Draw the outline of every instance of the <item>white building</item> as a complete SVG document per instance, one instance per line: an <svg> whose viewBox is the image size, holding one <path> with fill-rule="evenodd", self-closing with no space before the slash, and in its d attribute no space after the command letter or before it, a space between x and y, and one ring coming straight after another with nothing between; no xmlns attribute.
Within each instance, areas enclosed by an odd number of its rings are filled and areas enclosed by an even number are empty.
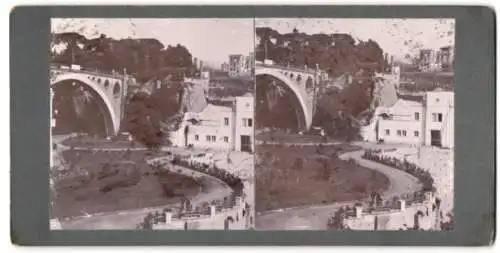
<svg viewBox="0 0 500 253"><path fill-rule="evenodd" d="M379 107L375 110L375 115L373 121L367 126L362 129L362 134L365 141L375 142L381 140L387 143L402 143L450 148L454 148L454 92L448 92L438 91L436 92L426 92L423 103L399 99L391 106Z"/></svg>
<svg viewBox="0 0 500 253"><path fill-rule="evenodd" d="M175 132L171 133L170 140L174 146L190 146L203 148L224 149L249 152L253 152L254 147L253 138L254 122L253 117L254 113L253 108L253 96L249 95L234 98L232 107L208 104L203 110L197 113L190 112L184 113L184 118L179 129Z"/></svg>
<svg viewBox="0 0 500 253"><path fill-rule="evenodd" d="M454 147L454 92L427 92L425 99L425 122L424 120L425 138L424 143L427 145L440 146L450 148Z"/></svg>

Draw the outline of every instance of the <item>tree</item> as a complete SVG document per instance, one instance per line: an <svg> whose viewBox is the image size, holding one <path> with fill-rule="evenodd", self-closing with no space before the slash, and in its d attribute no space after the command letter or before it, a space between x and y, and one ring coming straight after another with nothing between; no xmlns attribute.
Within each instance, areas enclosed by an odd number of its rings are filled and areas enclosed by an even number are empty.
<svg viewBox="0 0 500 253"><path fill-rule="evenodd" d="M297 170L302 170L304 162L303 158L299 158L301 157L297 158L296 158L295 162L294 160L293 168Z"/></svg>
<svg viewBox="0 0 500 253"><path fill-rule="evenodd" d="M162 55L164 60L164 64L165 66L176 67L180 68L184 67L188 68L193 66L192 57L191 53L189 51L185 46L178 44L174 47L170 45L169 45Z"/></svg>
<svg viewBox="0 0 500 253"><path fill-rule="evenodd" d="M326 159L321 157L321 158L316 159L318 160L316 161L320 163L320 168L317 175L318 175L318 178L328 181L330 178L332 170L331 170L329 161Z"/></svg>
<svg viewBox="0 0 500 253"><path fill-rule="evenodd" d="M77 33L59 33L51 35L51 54L52 62L65 65L74 64L78 64L87 69L97 70L109 72L113 70L121 73L125 68L128 74L133 74L140 82L145 82L152 78L158 71L166 67L181 68L186 68L183 74L190 72L192 67L191 53L185 46L178 44L175 46L168 46L166 50L163 44L156 39L122 39L118 40L106 37L103 33L99 38L88 38ZM66 49L59 52L54 48L59 48L66 43L67 45Z"/></svg>
<svg viewBox="0 0 500 253"><path fill-rule="evenodd" d="M168 133L163 129L160 123L161 119L161 116L156 104L152 103L147 94L139 92L135 94L127 105L125 118L122 124L124 131L131 133L134 139L151 149L158 149L163 143L165 138L168 137Z"/></svg>

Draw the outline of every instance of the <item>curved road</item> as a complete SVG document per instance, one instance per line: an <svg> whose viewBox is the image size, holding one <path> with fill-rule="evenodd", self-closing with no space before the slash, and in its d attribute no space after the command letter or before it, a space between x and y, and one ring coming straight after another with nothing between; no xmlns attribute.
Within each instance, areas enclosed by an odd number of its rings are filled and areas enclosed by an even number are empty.
<svg viewBox="0 0 500 253"><path fill-rule="evenodd" d="M353 205L356 201L350 201L325 205L298 207L263 212L262 214L257 214L256 219L256 228L264 230L320 230L327 229L327 220L337 208L347 205ZM361 165L368 168L379 171L388 177L390 183L389 187L383 194L383 199L389 199L393 197L408 193L412 193L422 188L419 180L409 174L391 167L361 158L364 150L358 150L340 155L340 158L346 160L352 158L356 160Z"/></svg>
<svg viewBox="0 0 500 253"><path fill-rule="evenodd" d="M59 222L63 229L132 229L143 220L144 217L148 212L160 210L167 207L171 207L175 204L169 204L169 205L150 207L145 208L119 211L108 212L61 219L60 218ZM194 170L176 165L172 165L172 169L179 173L193 177L202 183L204 189L198 194L190 199L191 203L194 204L211 201L216 199L220 199L230 195L232 190L229 186L217 178ZM125 150L128 148L75 148L75 150L99 150L118 151ZM150 160L161 159L161 157L157 157Z"/></svg>

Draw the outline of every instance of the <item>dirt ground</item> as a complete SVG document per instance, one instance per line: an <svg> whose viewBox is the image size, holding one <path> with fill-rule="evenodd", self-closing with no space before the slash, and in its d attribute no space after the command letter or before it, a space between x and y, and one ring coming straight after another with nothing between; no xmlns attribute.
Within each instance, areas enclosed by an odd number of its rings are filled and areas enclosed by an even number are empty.
<svg viewBox="0 0 500 253"><path fill-rule="evenodd" d="M181 198L192 196L198 193L200 189L200 184L192 178L172 172L161 170L155 170L146 163L146 157L152 154L145 151L97 151L65 150L62 155L66 161L71 161L67 164L68 170L64 172L56 172L55 189L52 194L53 203L51 217L63 217L78 216L95 213L106 212L156 206L179 202Z"/></svg>
<svg viewBox="0 0 500 253"><path fill-rule="evenodd" d="M345 201L359 200L369 196L371 192L381 192L389 187L389 180L384 174L358 165L352 161L339 160L338 155L344 152L359 149L352 146L343 144L319 148L314 146L302 147L283 147L268 145L260 145L256 147L257 155L255 172L256 180L256 211L262 211L299 206L324 204Z"/></svg>

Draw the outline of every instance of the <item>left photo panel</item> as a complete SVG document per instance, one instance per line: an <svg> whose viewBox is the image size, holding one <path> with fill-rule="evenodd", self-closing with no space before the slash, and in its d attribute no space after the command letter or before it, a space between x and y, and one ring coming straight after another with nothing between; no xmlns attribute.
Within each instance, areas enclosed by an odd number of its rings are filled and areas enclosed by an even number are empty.
<svg viewBox="0 0 500 253"><path fill-rule="evenodd" d="M51 135L50 206L50 230L77 230L122 229L211 230L253 229L254 224L254 100L255 89L254 70L254 19L76 19L51 19L50 49Z"/></svg>

